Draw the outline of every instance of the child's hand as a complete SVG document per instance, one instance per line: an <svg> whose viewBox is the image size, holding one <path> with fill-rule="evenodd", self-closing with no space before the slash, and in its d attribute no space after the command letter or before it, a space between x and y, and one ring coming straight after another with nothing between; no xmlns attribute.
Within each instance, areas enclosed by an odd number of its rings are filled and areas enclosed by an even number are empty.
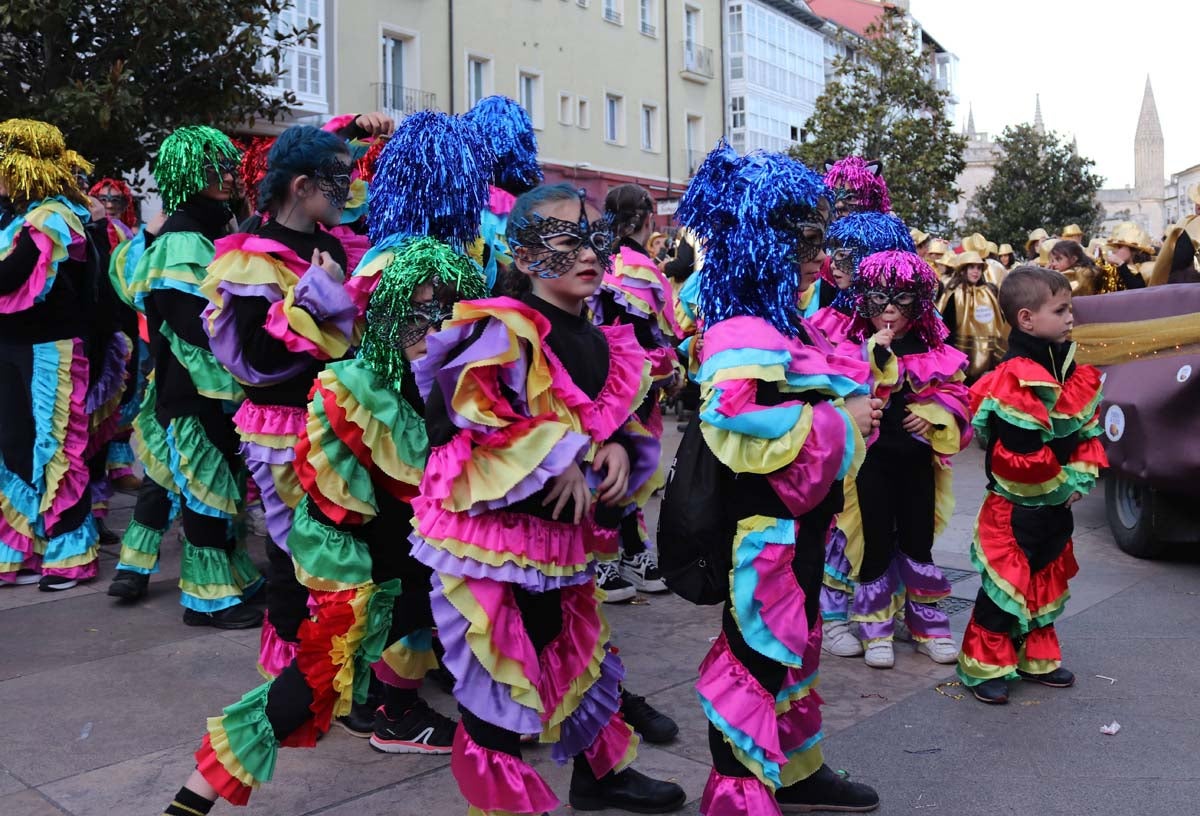
<svg viewBox="0 0 1200 816"><path fill-rule="evenodd" d="M927 435L934 426L929 421L915 414L909 412L902 422L902 426L904 430L912 434L922 435Z"/></svg>
<svg viewBox="0 0 1200 816"><path fill-rule="evenodd" d="M875 342L877 346L881 346L890 349L890 346L894 339L895 334L893 329L889 328L885 328L876 332L871 339Z"/></svg>
<svg viewBox="0 0 1200 816"><path fill-rule="evenodd" d="M597 453L592 464L592 469L598 473L604 472L604 477L597 489L597 497L603 504L611 504L620 499L626 494L631 467L627 451L618 443L608 443L601 447Z"/></svg>
<svg viewBox="0 0 1200 816"><path fill-rule="evenodd" d="M591 501L591 495L586 483L585 477L578 465L574 465L549 481L549 492L542 504L547 506L553 503L552 519L557 520L569 501L574 501L574 514L573 523L579 524Z"/></svg>
<svg viewBox="0 0 1200 816"><path fill-rule="evenodd" d="M1069 497L1065 504L1065 506L1069 508L1083 497L1080 492L1076 491Z"/></svg>
<svg viewBox="0 0 1200 816"><path fill-rule="evenodd" d="M864 396L851 397L845 401L845 408L864 437L869 435L878 425L882 415L883 400L873 397Z"/></svg>
<svg viewBox="0 0 1200 816"><path fill-rule="evenodd" d="M333 281L340 284L344 282L344 272L341 266L332 257L328 252L318 250L314 249L313 256L311 262L312 266L321 267Z"/></svg>

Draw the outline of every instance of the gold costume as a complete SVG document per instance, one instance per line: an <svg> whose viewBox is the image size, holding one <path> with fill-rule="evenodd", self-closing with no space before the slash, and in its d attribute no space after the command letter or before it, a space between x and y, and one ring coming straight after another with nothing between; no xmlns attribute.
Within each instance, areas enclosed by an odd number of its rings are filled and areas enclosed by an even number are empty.
<svg viewBox="0 0 1200 816"><path fill-rule="evenodd" d="M1097 286L1097 282L1101 271L1094 267L1074 266L1062 273L1070 281L1072 296L1086 296L1100 293Z"/></svg>
<svg viewBox="0 0 1200 816"><path fill-rule="evenodd" d="M959 281L945 291L937 304L950 332L947 342L968 356L967 382L973 382L1000 362L1006 351L1007 324L1003 317L995 288L983 282L973 285Z"/></svg>

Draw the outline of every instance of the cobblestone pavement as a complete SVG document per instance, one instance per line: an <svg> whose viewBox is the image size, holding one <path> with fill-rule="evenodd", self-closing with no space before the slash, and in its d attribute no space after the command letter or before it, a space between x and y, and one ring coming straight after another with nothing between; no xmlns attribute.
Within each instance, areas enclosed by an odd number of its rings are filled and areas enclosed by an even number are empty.
<svg viewBox="0 0 1200 816"><path fill-rule="evenodd" d="M1190 813L1200 797L1200 733L1195 727L1194 689L1200 661L1195 639L1200 627L1200 562L1186 554L1181 562L1140 562L1118 552L1104 522L1102 490L1076 506L1076 547L1082 569L1060 628L1068 665L1080 676L1075 690L1016 689L1012 705L993 709L935 688L954 674L899 644L895 670L876 671L855 660L826 657L821 668L827 760L880 789L884 813L981 814ZM116 562L115 548L104 549L98 581L53 595L28 586L0 588L0 729L0 815L151 816L159 813L189 773L205 720L261 681L255 667L259 631L223 632L183 626L177 597L178 547L172 536L146 602L119 608L104 594ZM336 728L313 750L281 751L274 782L255 794L244 816L459 814L466 812L448 767L448 758L384 755ZM682 733L670 746L645 746L637 763L641 771L677 780L690 795L684 814L695 814L708 770L705 723L692 689L696 668L719 626L719 610L692 606L667 594L606 608L627 670L627 686L679 721ZM934 556L949 572L961 610L951 617L957 635L963 631L978 584L967 557L974 515L983 496L982 453L973 447L956 461L958 509ZM526 755L565 801L569 774L536 745ZM119 531L128 520L132 498L120 497L109 525ZM430 687L425 694L437 708L452 715L453 701ZM1114 719L1123 725L1118 736L1103 736L1098 729ZM668 447L679 440L669 421ZM252 542L252 552L263 561L261 544ZM213 813L234 812L220 803Z"/></svg>

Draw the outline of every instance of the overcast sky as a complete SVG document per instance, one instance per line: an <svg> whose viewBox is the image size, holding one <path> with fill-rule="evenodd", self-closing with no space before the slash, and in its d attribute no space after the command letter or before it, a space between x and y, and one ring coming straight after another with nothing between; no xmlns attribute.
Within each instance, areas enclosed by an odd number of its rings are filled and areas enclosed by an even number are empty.
<svg viewBox="0 0 1200 816"><path fill-rule="evenodd" d="M1032 121L1038 92L1046 128L1077 137L1080 153L1093 159L1108 188L1133 184L1133 143L1146 77L1150 76L1164 137L1166 177L1200 162L1200 3L1195 0L1141 0L1123 3L1048 0L911 0L911 12L934 38L959 57L957 127L961 129L973 104L976 129L997 136L1006 125Z"/></svg>

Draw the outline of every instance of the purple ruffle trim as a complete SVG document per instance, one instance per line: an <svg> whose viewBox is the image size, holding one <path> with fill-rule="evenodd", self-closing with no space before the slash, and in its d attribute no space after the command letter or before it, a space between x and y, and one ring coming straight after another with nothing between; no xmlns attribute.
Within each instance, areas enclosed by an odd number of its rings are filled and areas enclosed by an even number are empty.
<svg viewBox="0 0 1200 816"><path fill-rule="evenodd" d="M233 311L228 305L230 296L242 296L236 285L221 283L219 290L227 304L210 322L210 316L215 308L211 303L204 309L203 319L204 327L210 338L210 347L215 357L238 380L251 385L266 386L282 383L306 372L311 364L311 356L296 354L293 362L276 371L264 372L256 369L244 358L242 341L238 334ZM243 289L265 289L275 296L267 298L273 302L280 300L276 287L255 286Z"/></svg>
<svg viewBox="0 0 1200 816"><path fill-rule="evenodd" d="M820 593L820 608L823 619L830 621L835 620L844 621L848 619L849 602L850 594L822 585Z"/></svg>
<svg viewBox="0 0 1200 816"><path fill-rule="evenodd" d="M905 603L905 621L916 640L928 640L951 637L950 625L947 614L935 605L931 603L922 603L908 598Z"/></svg>
<svg viewBox="0 0 1200 816"><path fill-rule="evenodd" d="M623 666L617 655L609 651L600 665L600 676L584 695L575 711L561 724L560 739L552 745L551 756L560 765L589 748L620 706L620 684L625 674Z"/></svg>
<svg viewBox="0 0 1200 816"><path fill-rule="evenodd" d="M588 582L591 578L593 570L589 568L570 576L548 576L534 567L523 567L511 562L495 566L467 558L461 558L447 551L435 548L414 532L409 537L412 557L435 572L461 577L493 580L504 583L514 584L530 592L543 593Z"/></svg>
<svg viewBox="0 0 1200 816"><path fill-rule="evenodd" d="M126 362L132 351L132 343L125 334L119 332L112 335L108 343L100 368L99 377L94 379L85 399L85 410L90 415L114 398L125 387L127 372Z"/></svg>
<svg viewBox="0 0 1200 816"><path fill-rule="evenodd" d="M319 322L330 323L346 338L352 338L357 309L353 301L342 284L335 281L322 268L313 266L301 277L294 290L294 303L312 315Z"/></svg>
<svg viewBox="0 0 1200 816"><path fill-rule="evenodd" d="M949 595L951 587L949 582L936 564L917 562L902 553L898 553L895 560L898 567L900 580L907 591L909 595L938 599Z"/></svg>
<svg viewBox="0 0 1200 816"><path fill-rule="evenodd" d="M427 355L413 364L414 375L422 396L427 399L436 378L448 407L450 399L457 389L458 378L463 368L470 363L495 357L510 347L509 329L499 320L489 318L480 334L453 359L449 359L450 352L470 337L479 327L478 321L449 328L427 338ZM512 406L518 413L525 410L524 396L526 387L527 365L524 354L518 354L515 360L500 368L497 374L499 380L509 391L512 396ZM495 429L470 422L451 409L450 416L457 428L490 431Z"/></svg>
<svg viewBox="0 0 1200 816"><path fill-rule="evenodd" d="M443 595L441 578L435 573L432 577L431 607L445 651L443 663L456 679L453 695L463 707L487 722L510 731L525 734L535 734L541 732L541 720L538 712L517 702L512 698L510 687L495 680L470 650L466 640L469 623Z"/></svg>
<svg viewBox="0 0 1200 816"><path fill-rule="evenodd" d="M903 585L900 579L898 566L894 558L884 573L878 578L868 583L861 583L857 585L850 613L854 619L859 621L861 638L866 641L892 637L894 632L894 617L889 615L885 620L862 620L862 618L878 614L890 607L894 596L903 590Z"/></svg>
<svg viewBox="0 0 1200 816"><path fill-rule="evenodd" d="M251 458L251 454L246 451L252 447L262 450L271 450L251 443L243 443L242 450L250 475L259 491L264 513L268 535L273 543L290 555L287 543L293 519L293 509L287 506L280 496L276 487L269 463L261 459ZM272 453L290 453L290 451L282 452L272 451Z"/></svg>

